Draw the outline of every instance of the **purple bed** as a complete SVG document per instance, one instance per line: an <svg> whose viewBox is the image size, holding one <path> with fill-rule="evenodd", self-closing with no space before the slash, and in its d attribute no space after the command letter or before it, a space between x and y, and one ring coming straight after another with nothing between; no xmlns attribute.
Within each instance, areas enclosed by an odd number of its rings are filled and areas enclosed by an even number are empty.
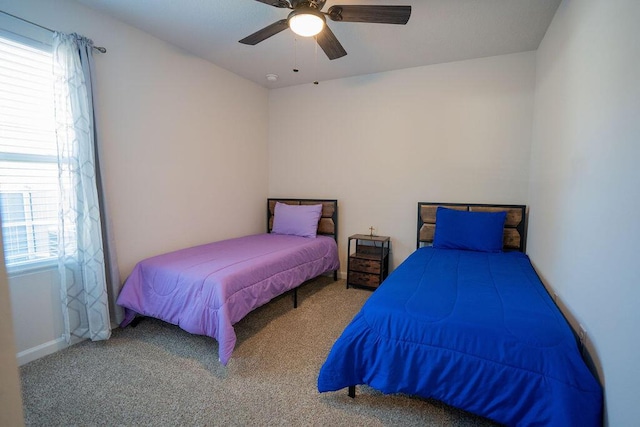
<svg viewBox="0 0 640 427"><path fill-rule="evenodd" d="M210 336L219 342L219 358L222 364L227 365L237 341L233 325L254 309L268 302L275 297L295 288L308 280L333 270L335 280L339 262L336 240L337 204L336 200L270 199L267 220L269 233L246 236L180 250L146 259L137 264L123 286L117 303L125 308L126 316L120 327L128 326L137 315L153 317L179 326L189 333ZM295 227L283 227L277 216L281 206L279 202L286 204L287 212L322 206L319 218L315 220L317 235L305 237L295 234ZM275 234L279 230L288 234Z"/></svg>

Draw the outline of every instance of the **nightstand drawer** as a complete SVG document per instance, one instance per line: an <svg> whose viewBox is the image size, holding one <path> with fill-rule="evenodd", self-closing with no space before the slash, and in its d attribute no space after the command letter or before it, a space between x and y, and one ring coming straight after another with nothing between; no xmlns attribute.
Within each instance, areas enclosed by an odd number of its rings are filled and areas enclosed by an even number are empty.
<svg viewBox="0 0 640 427"><path fill-rule="evenodd" d="M350 267L352 271L371 273L379 275L381 270L381 261L379 260L359 259L361 258L351 257L350 263Z"/></svg>
<svg viewBox="0 0 640 427"><path fill-rule="evenodd" d="M350 271L348 276L349 284L352 285L371 287L378 287L380 284L380 278L379 274L359 273L361 272Z"/></svg>

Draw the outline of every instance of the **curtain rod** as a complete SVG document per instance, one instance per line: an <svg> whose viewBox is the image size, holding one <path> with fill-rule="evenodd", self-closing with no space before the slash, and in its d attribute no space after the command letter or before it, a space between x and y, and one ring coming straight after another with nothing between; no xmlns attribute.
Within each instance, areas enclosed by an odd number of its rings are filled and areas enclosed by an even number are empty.
<svg viewBox="0 0 640 427"><path fill-rule="evenodd" d="M55 31L49 28L33 22L17 16L4 11L0 11L0 12L4 14L20 20L27 23L34 25L45 30L49 31L53 33ZM91 46L95 49L102 53L106 53L107 49L103 47L97 46Z"/></svg>

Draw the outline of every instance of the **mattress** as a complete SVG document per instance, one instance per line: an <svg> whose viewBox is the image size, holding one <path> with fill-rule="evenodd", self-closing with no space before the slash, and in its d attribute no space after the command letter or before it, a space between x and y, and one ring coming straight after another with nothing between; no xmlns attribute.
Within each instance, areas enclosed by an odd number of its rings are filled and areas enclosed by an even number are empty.
<svg viewBox="0 0 640 427"><path fill-rule="evenodd" d="M137 314L153 317L179 326L187 332L213 337L219 342L219 360L226 365L230 358L236 343L236 337L233 325L254 309L266 303L275 297L319 275L339 268L337 245L333 238L322 236L307 238L289 235L259 234L206 244L153 257L138 263L126 281L116 303L126 308L126 317L121 326L126 326Z"/></svg>
<svg viewBox="0 0 640 427"><path fill-rule="evenodd" d="M602 425L602 389L582 360L574 334L537 276L527 256L519 252L493 253L427 248L419 249L403 262L372 295L335 343L319 373L318 388L319 392L334 391L353 385L366 384L385 393L401 393L434 399L507 425L582 426Z"/></svg>

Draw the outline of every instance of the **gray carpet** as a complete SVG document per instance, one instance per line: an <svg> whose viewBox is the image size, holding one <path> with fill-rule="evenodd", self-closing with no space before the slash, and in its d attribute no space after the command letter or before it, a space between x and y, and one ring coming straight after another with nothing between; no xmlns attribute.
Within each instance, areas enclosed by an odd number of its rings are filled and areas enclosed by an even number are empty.
<svg viewBox="0 0 640 427"><path fill-rule="evenodd" d="M219 364L217 356L217 343L211 338L191 335L172 325L152 319L145 319L137 327L114 330L111 340L100 342L84 342L21 367L22 386L26 424L47 426L62 425L151 425L155 426L194 425L267 425L494 426L490 422L437 402L397 395L384 395L366 386L358 387L356 400L348 398L346 391L319 394L316 388L318 371L334 341L371 293L365 290L345 289L345 282L322 277L303 286L299 292L299 307L293 310L291 293L283 295L251 313L234 326L239 340L227 368Z"/></svg>

